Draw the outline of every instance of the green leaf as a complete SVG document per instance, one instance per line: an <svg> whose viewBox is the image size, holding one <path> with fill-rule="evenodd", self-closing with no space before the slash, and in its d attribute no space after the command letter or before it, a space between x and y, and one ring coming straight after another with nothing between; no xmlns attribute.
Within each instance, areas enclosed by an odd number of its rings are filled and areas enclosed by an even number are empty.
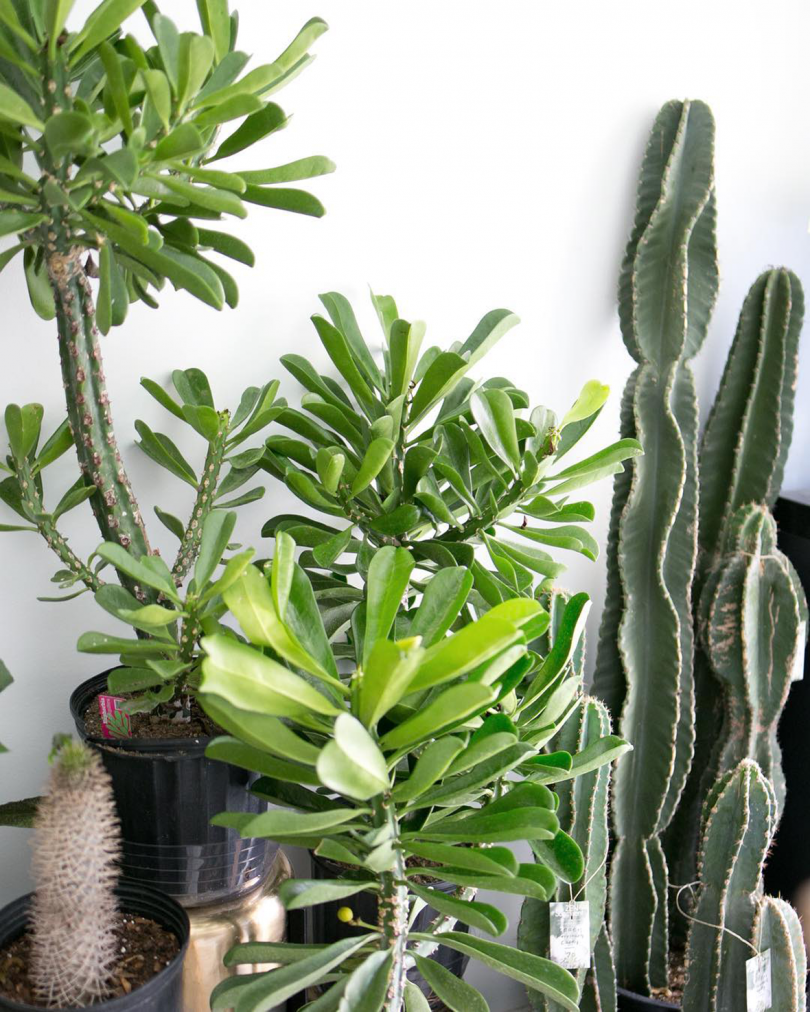
<svg viewBox="0 0 810 1012"><path fill-rule="evenodd" d="M250 170L239 173L246 183L261 185L296 181L315 177L334 172L336 168L334 162L323 156L311 156L275 167L262 170Z"/></svg>
<svg viewBox="0 0 810 1012"><path fill-rule="evenodd" d="M365 890L375 888L375 882L355 879L296 879L286 880L279 888L279 897L287 910L300 909L346 898Z"/></svg>
<svg viewBox="0 0 810 1012"><path fill-rule="evenodd" d="M200 247L210 248L223 255L252 267L255 263L255 256L248 246L240 240L225 233L203 229L198 229Z"/></svg>
<svg viewBox="0 0 810 1012"><path fill-rule="evenodd" d="M84 479L80 478L78 482L66 492L57 505L52 514L52 518L54 522L59 519L59 517L73 509L93 496L96 491L95 485L85 486L83 483Z"/></svg>
<svg viewBox="0 0 810 1012"><path fill-rule="evenodd" d="M314 548L313 553L316 562L321 568L329 569L348 548L352 540L353 525L349 525L345 530L340 532L325 542Z"/></svg>
<svg viewBox="0 0 810 1012"><path fill-rule="evenodd" d="M48 36L48 54L51 61L55 60L58 40L64 26L67 17L75 0L51 0L48 6L47 32Z"/></svg>
<svg viewBox="0 0 810 1012"><path fill-rule="evenodd" d="M21 125L33 127L44 131L44 125L42 121L34 112L25 100L15 90L0 81L0 116L13 122Z"/></svg>
<svg viewBox="0 0 810 1012"><path fill-rule="evenodd" d="M38 316L47 321L51 320L55 317L56 313L53 291L44 264L38 266L33 249L29 247L24 252L24 270L31 304ZM3 223L7 215L19 215L17 211L0 212L0 235L3 231Z"/></svg>
<svg viewBox="0 0 810 1012"><path fill-rule="evenodd" d="M47 215L10 209L0 211L0 236L26 231L48 220Z"/></svg>
<svg viewBox="0 0 810 1012"><path fill-rule="evenodd" d="M366 800L389 789L390 782L385 760L379 748L369 733L358 720L347 713L341 713L336 720L334 728L334 738L322 749L316 767L319 778L326 787L357 800Z"/></svg>
<svg viewBox="0 0 810 1012"><path fill-rule="evenodd" d="M276 963L282 965L289 965L321 951L324 945L284 942L267 942L253 941L235 945L226 954L223 961L225 966L230 967L242 964L269 963Z"/></svg>
<svg viewBox="0 0 810 1012"><path fill-rule="evenodd" d="M346 1012L381 1012L385 1003L388 992L394 954L393 948L387 947L369 955L364 962L352 972L340 999L340 1008Z"/></svg>
<svg viewBox="0 0 810 1012"><path fill-rule="evenodd" d="M299 676L257 651L222 634L205 637L201 644L207 655L203 663L202 692L218 695L239 709L252 710L272 716L300 718L310 712L325 715L336 715L341 712L328 698Z"/></svg>
<svg viewBox="0 0 810 1012"><path fill-rule="evenodd" d="M109 672L107 686L109 692L114 694L129 693L135 693L163 685L164 679L157 673L150 669L141 668L137 669L129 668L119 668Z"/></svg>
<svg viewBox="0 0 810 1012"><path fill-rule="evenodd" d="M478 991L441 964L430 959L415 955L417 969L430 986L435 995L452 1012L489 1012L489 1005Z"/></svg>
<svg viewBox="0 0 810 1012"><path fill-rule="evenodd" d="M169 189L183 197L191 203L215 212L229 214L243 219L248 215L239 195L231 190L218 189L212 186L196 185L171 176L166 176L161 178Z"/></svg>
<svg viewBox="0 0 810 1012"><path fill-rule="evenodd" d="M287 626L279 617L271 588L267 580L256 567L252 566L244 571L239 579L222 594L225 602L250 641L257 645L270 647L290 663L314 676L332 681L333 677L300 643ZM277 583L275 592L283 594L281 584Z"/></svg>
<svg viewBox="0 0 810 1012"><path fill-rule="evenodd" d="M449 895L439 890L420 885L413 881L409 882L409 890L424 900L432 907L441 913L496 936L501 934L508 929L508 921L501 911L489 904L475 901L465 901Z"/></svg>
<svg viewBox="0 0 810 1012"><path fill-rule="evenodd" d="M447 819L427 825L420 830L403 834L403 839L433 840L443 842L478 843L509 842L520 840L548 840L553 838L559 830L557 816L547 809L527 806L503 811L489 812L490 805L466 817L458 819Z"/></svg>
<svg viewBox="0 0 810 1012"><path fill-rule="evenodd" d="M479 712L493 703L497 696L496 692L487 686L477 683L468 682L453 686L439 694L435 699L397 727L388 732L381 739L380 744L383 749L398 749L415 744L429 737L438 735L441 731L461 723L468 717Z"/></svg>
<svg viewBox="0 0 810 1012"><path fill-rule="evenodd" d="M513 876L518 873L518 863L511 849L504 847L494 847L478 848L437 843L418 843L410 841L403 846L407 852L436 863L480 872L486 875Z"/></svg>
<svg viewBox="0 0 810 1012"><path fill-rule="evenodd" d="M174 443L166 436L160 433L154 433L142 420L137 420L134 426L142 441L136 443L149 457L178 477L185 481L197 490L198 484L197 479L191 467L182 455Z"/></svg>
<svg viewBox="0 0 810 1012"><path fill-rule="evenodd" d="M577 842L561 829L551 841L538 840L533 843L535 853L542 863L549 867L558 878L565 882L572 884L579 882L585 873L585 858Z"/></svg>
<svg viewBox="0 0 810 1012"><path fill-rule="evenodd" d="M564 417L559 426L560 430L573 423L585 420L600 410L609 396L610 388L594 380L589 380L583 387L577 399Z"/></svg>
<svg viewBox="0 0 810 1012"><path fill-rule="evenodd" d="M0 272L13 260L15 256L25 248L24 244L20 243L0 253Z"/></svg>
<svg viewBox="0 0 810 1012"><path fill-rule="evenodd" d="M285 113L279 106L271 102L264 105L257 111L253 112L241 126L222 142L213 156L208 159L209 163L235 154L251 146L258 141L284 127L288 121ZM264 181L260 179L252 179L243 177L245 182L253 185Z"/></svg>
<svg viewBox="0 0 810 1012"><path fill-rule="evenodd" d="M107 89L112 99L113 105L127 135L132 134L133 126L128 92L124 77L122 66L122 59L109 42L103 41L100 45L98 51L107 77Z"/></svg>
<svg viewBox="0 0 810 1012"><path fill-rule="evenodd" d="M88 632L81 635L77 644L77 649L81 652L93 654L114 654L147 655L160 656L167 652L175 652L180 649L176 644L154 639L149 640L145 639L131 640L96 632Z"/></svg>
<svg viewBox="0 0 810 1012"><path fill-rule="evenodd" d="M177 591L168 569L159 556L146 556L138 559L132 555L120 544L109 542L103 542L96 551L96 554L133 579L160 591L173 601L179 603Z"/></svg>
<svg viewBox="0 0 810 1012"><path fill-rule="evenodd" d="M44 410L42 405L32 403L21 407L15 404L7 405L4 418L9 440L10 448L15 459L22 462L35 450L41 430L41 424Z"/></svg>
<svg viewBox="0 0 810 1012"><path fill-rule="evenodd" d="M547 483L603 471L608 468L621 463L625 460L643 454L642 446L637 440L628 438L617 441L604 449L554 475L549 475L544 478Z"/></svg>
<svg viewBox="0 0 810 1012"><path fill-rule="evenodd" d="M322 447L318 451L316 457L316 468L321 482L330 494L336 493L346 461L345 455L338 452L332 452L331 448Z"/></svg>
<svg viewBox="0 0 810 1012"><path fill-rule="evenodd" d="M356 496L366 489L377 476L391 456L394 446L393 440L383 437L373 439L366 451L351 486L351 496Z"/></svg>
<svg viewBox="0 0 810 1012"><path fill-rule="evenodd" d="M452 736L445 736L427 745L422 752L408 778L401 781L393 788L392 797L398 803L408 802L421 795L442 777L454 759L466 747L463 739Z"/></svg>
<svg viewBox="0 0 810 1012"><path fill-rule="evenodd" d="M39 804L41 800L38 796L0 805L0 825L18 828L32 828L36 817Z"/></svg>
<svg viewBox="0 0 810 1012"><path fill-rule="evenodd" d="M498 613L487 612L481 620L464 627L452 636L440 640L426 651L423 661L412 683L412 690L428 688L460 677L500 654L508 647L524 641L524 635L513 623L500 618Z"/></svg>
<svg viewBox="0 0 810 1012"><path fill-rule="evenodd" d="M203 30L207 36L212 39L215 49L215 57L217 64L226 56L230 48L231 34L230 15L228 9L228 0L197 0L197 6Z"/></svg>
<svg viewBox="0 0 810 1012"><path fill-rule="evenodd" d="M454 931L442 933L442 944L482 962L486 966L523 984L527 987L539 991L571 1012L578 1012L580 996L577 981L568 971L547 959L498 943ZM411 936L420 941L433 941L433 936L414 932Z"/></svg>
<svg viewBox="0 0 810 1012"><path fill-rule="evenodd" d="M220 511L214 511L205 518L200 543L199 553L196 560L194 572L195 586L198 594L202 592L212 578L230 541L236 521L236 513Z"/></svg>
<svg viewBox="0 0 810 1012"><path fill-rule="evenodd" d="M191 123L183 123L178 126L158 143L154 153L155 161L165 161L184 157L201 151L204 147L204 141L198 129ZM161 174L159 178L162 184L169 185L170 177Z"/></svg>
<svg viewBox="0 0 810 1012"><path fill-rule="evenodd" d="M127 18L144 4L145 0L103 0L89 16L80 32L70 38L69 45L71 63L74 67L82 58L101 42L113 34Z"/></svg>
<svg viewBox="0 0 810 1012"><path fill-rule="evenodd" d="M206 757L228 762L241 768L260 773L275 780L311 787L317 787L321 784L314 771L310 768L311 764L301 765L275 757L267 748L252 747L235 738L225 737L217 737L206 747ZM239 712L238 708L224 706L226 700L202 692L198 697L208 713L210 702L215 702L210 711L212 716L219 713L232 714ZM228 825L239 829L254 817L249 813L222 813Z"/></svg>
<svg viewBox="0 0 810 1012"><path fill-rule="evenodd" d="M278 718L237 708L222 698L204 694L203 701L205 710L221 727L253 748L299 763L314 766L320 750L297 734Z"/></svg>
<svg viewBox="0 0 810 1012"><path fill-rule="evenodd" d="M395 537L407 533L419 524L422 519L422 513L418 506L408 504L404 504L394 509L391 513L381 515L372 520L369 525L370 529L382 535Z"/></svg>
<svg viewBox="0 0 810 1012"><path fill-rule="evenodd" d="M584 631L591 603L587 594L579 593L570 598L566 603L560 623L556 630L552 646L545 657L541 666L525 693L522 703L524 707L541 694L557 677L570 661Z"/></svg>
<svg viewBox="0 0 810 1012"><path fill-rule="evenodd" d="M247 185L244 195L244 200L259 205L315 217L322 217L325 213L325 208L317 198L305 191L293 188L263 187Z"/></svg>
<svg viewBox="0 0 810 1012"><path fill-rule="evenodd" d="M171 91L169 82L166 75L159 69L148 69L141 72L149 98L165 130L169 129L171 117Z"/></svg>
<svg viewBox="0 0 810 1012"><path fill-rule="evenodd" d="M529 540L555 547L574 551L584 555L592 560L596 560L599 552L598 542L591 534L581 527L573 525L560 525L553 528L543 529L502 524L503 527Z"/></svg>
<svg viewBox="0 0 810 1012"><path fill-rule="evenodd" d="M496 388L475 390L470 401L474 419L487 443L493 451L511 470L516 477L521 463L516 430L514 412L510 398L503 390Z"/></svg>
<svg viewBox="0 0 810 1012"><path fill-rule="evenodd" d="M373 645L379 640L387 638L392 626L410 578L414 563L410 553L407 549L384 546L375 553L368 570L366 591L367 599L365 632L362 655L364 664L369 659Z"/></svg>
<svg viewBox="0 0 810 1012"><path fill-rule="evenodd" d="M215 1012L231 1008L250 1009L269 1009L280 1004L308 987L321 981L330 971L356 952L372 943L376 943L377 935L372 933L365 935L343 939L293 963L272 972L249 975L238 975L227 978L215 987L211 995L211 1009Z"/></svg>
<svg viewBox="0 0 810 1012"><path fill-rule="evenodd" d="M241 835L268 838L279 837L314 836L356 820L362 813L354 808L336 808L324 812L306 813L280 809L272 810L255 815L240 825ZM225 814L213 817L212 825L226 825ZM296 896L304 890L290 888L288 895ZM292 880L300 887L303 880ZM297 906L310 905L300 901ZM286 883L292 887L293 882Z"/></svg>
<svg viewBox="0 0 810 1012"><path fill-rule="evenodd" d="M411 405L407 427L412 427L440 400L450 391L469 368L468 362L455 352L440 352L428 367L416 390Z"/></svg>
<svg viewBox="0 0 810 1012"><path fill-rule="evenodd" d="M469 595L473 581L472 573L467 569L460 567L449 567L438 572L426 585L421 602L410 627L410 636L422 636L422 646L428 647L442 640L460 613Z"/></svg>
<svg viewBox="0 0 810 1012"><path fill-rule="evenodd" d="M368 727L374 727L381 717L396 705L407 692L414 672L423 652L416 641L412 639L395 643L380 638L372 647L368 660L364 666L359 680L358 699L358 717Z"/></svg>

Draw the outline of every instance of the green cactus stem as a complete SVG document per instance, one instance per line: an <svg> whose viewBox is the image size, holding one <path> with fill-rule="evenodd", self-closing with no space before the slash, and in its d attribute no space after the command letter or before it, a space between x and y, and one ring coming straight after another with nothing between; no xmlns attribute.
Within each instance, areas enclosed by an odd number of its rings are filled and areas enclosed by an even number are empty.
<svg viewBox="0 0 810 1012"><path fill-rule="evenodd" d="M717 783L707 799L699 864L700 883L698 901L689 932L686 967L687 977L683 1000L683 1012L738 1012L746 1007L746 961L754 955L755 922L763 866L776 824L776 801L772 786L754 761L746 759ZM781 1012L785 1006L775 1005Z"/></svg>
<svg viewBox="0 0 810 1012"><path fill-rule="evenodd" d="M775 788L780 811L784 801L784 783L776 734L777 724L788 695L795 663L803 648L808 610L797 577L788 559L776 548L776 522L764 506L751 505L740 508L730 519L726 549L705 585L700 604L700 636L713 673L721 685L724 704L723 727L716 755L715 775L722 775L746 758L755 759Z"/></svg>
<svg viewBox="0 0 810 1012"><path fill-rule="evenodd" d="M703 343L717 291L713 157L713 118L702 102L671 102L664 106L655 123L642 168L635 224L619 280L620 312L624 341L638 363L625 404L625 423L643 444L646 454L633 461L629 487L617 490L624 502L617 505L612 544L622 583L613 582L599 652L610 651L596 689L610 699L625 695L620 732L634 742L635 750L617 770L614 789L614 815L617 844L612 867L610 899L618 980L641 994L668 983L668 872L661 841L683 789L692 757L694 708L691 665L693 649L691 589L697 550L697 411L694 381L688 361ZM604 680L608 670L625 685L605 691ZM618 671L613 633L618 615Z"/></svg>
<svg viewBox="0 0 810 1012"><path fill-rule="evenodd" d="M795 910L784 900L766 896L759 900L753 933L754 943L761 952L770 951L771 963L772 1009L787 1012L806 1012L806 995L805 986L807 971L807 960L801 922Z"/></svg>
<svg viewBox="0 0 810 1012"><path fill-rule="evenodd" d="M218 412L220 425L215 438L210 441L199 483L197 494L189 522L186 528L172 571L173 578L177 586L181 586L198 554L204 521L214 507L217 486L225 452L227 439L229 432L229 411Z"/></svg>

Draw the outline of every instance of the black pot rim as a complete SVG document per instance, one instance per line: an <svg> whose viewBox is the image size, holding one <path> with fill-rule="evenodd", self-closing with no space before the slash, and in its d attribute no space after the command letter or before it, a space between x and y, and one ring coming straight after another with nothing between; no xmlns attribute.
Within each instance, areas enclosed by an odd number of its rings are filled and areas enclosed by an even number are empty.
<svg viewBox="0 0 810 1012"><path fill-rule="evenodd" d="M88 1007L101 1012L125 1012L137 1009L136 998L147 998L161 986L166 976L179 973L189 945L190 935L190 923L187 913L180 904L167 894L137 882L121 879L115 890L125 909L128 901L134 904L134 909L126 909L124 913L132 913L150 917L178 936L180 947L175 957L151 979L129 994L103 1001ZM34 893L27 893L0 909L0 918L8 911L15 917L25 916ZM18 1002L3 996L5 1007L14 1012L42 1012L42 1007ZM78 1010L55 1009L51 1012L78 1012ZM11 940L19 936L19 932L10 936ZM138 909L139 901L143 909Z"/></svg>
<svg viewBox="0 0 810 1012"><path fill-rule="evenodd" d="M84 714L90 702L102 690L106 688L107 675L116 668L111 668L101 673L91 677L79 684L70 696L70 710L79 735L85 742L116 751L134 753L132 757L137 758L138 753L147 755L151 758L158 754L169 760L175 757L187 757L204 756L207 747L217 736L202 736L194 738L169 738L165 739L151 738L112 739L89 734L84 721Z"/></svg>
<svg viewBox="0 0 810 1012"><path fill-rule="evenodd" d="M680 1012L682 1005L663 1002L656 999L641 995L627 989L621 987L617 987L617 994L622 997L630 998L642 1008L670 1010L668 1012Z"/></svg>

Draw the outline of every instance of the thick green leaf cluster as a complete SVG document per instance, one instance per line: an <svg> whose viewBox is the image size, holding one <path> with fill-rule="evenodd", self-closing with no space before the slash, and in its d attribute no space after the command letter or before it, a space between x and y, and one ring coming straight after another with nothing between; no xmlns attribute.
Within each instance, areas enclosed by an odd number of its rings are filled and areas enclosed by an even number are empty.
<svg viewBox="0 0 810 1012"><path fill-rule="evenodd" d="M124 320L129 303L138 299L152 306L166 279L217 309L237 303L236 281L208 252L252 265L253 253L239 238L208 226L226 216L245 217L248 203L319 216L325 211L316 197L286 184L333 171L333 163L319 155L269 169L240 172L225 162L287 125L287 114L270 98L302 71L313 58L308 50L328 26L319 17L308 21L287 48L272 62L246 71L249 56L236 48L238 16L229 13L227 0L197 0L203 33L181 32L152 0L103 0L76 31L65 27L73 0L6 0L0 7L0 235L18 233L19 242L0 256L0 269L23 249L31 302L39 314L51 319L55 312L44 260L75 246L99 250L98 324L103 333ZM123 35L122 22L142 7L156 44L144 49L132 34ZM28 155L34 156L40 178L27 174Z"/></svg>
<svg viewBox="0 0 810 1012"><path fill-rule="evenodd" d="M280 970L223 981L212 995L212 1008L260 1009L320 982L345 1009L379 1009L396 980L403 944L423 969L439 997L456 999L462 986L468 1008L486 1008L473 988L445 978L428 958L438 941L436 930L458 920L496 937L506 931L507 920L496 906L471 899L476 887L547 901L561 880L574 883L583 876L584 858L576 842L559 828L557 797L547 785L568 780L610 762L630 747L615 735L600 736L579 753L542 751L578 705L581 685L570 664L580 640L588 601L582 594L570 598L545 658L532 653L527 645L547 631L550 617L538 601L520 597L470 611L471 575L464 567L443 568L416 591L409 579L415 562L409 549L389 545L372 552L356 626L358 665L342 674L310 580L295 559L295 542L283 531L277 535L272 564L248 566L222 596L248 642L227 629L206 637L199 698L208 714L229 733L210 745L208 754L262 774L252 791L275 806L262 814L224 813L214 821L250 837L261 836L313 849L320 856L349 865L354 870L341 880L291 880L281 891L288 910L346 898L367 889L379 896L381 909L400 904L404 920L416 905L430 904L441 915L426 933L387 934L385 929L330 946L244 945L231 950L227 964L277 962ZM440 940L574 1010L580 994L574 977L549 960L490 940L443 930ZM416 880L411 858L439 865L441 878L459 886L452 897ZM505 844L520 840L549 843L535 863L521 864ZM412 607L399 611L403 593L412 597ZM379 1001L368 997L379 982Z"/></svg>
<svg viewBox="0 0 810 1012"><path fill-rule="evenodd" d="M299 410L287 407L276 420L292 434L271 434L262 465L275 473L304 504L350 524L342 529L300 516L275 516L264 525L265 536L287 530L305 550L301 562L325 593L333 576L365 575L374 548L386 544L406 546L427 574L460 564L472 572L476 599L493 606L512 597L543 593L564 568L546 549L561 548L595 558L599 547L583 525L595 516L591 503L569 500L573 492L623 469L623 461L642 452L636 440L624 439L570 466L560 461L593 424L609 391L595 380L587 383L572 409L559 421L551 410L539 406L522 418L529 404L526 394L503 377L476 382L468 372L519 319L506 309L487 313L467 339L442 351L437 345L420 352L426 326L402 320L392 298L371 296L383 329L383 362L379 366L362 335L351 305L342 295L330 293L320 297L329 317L313 316L317 333L341 380L318 374L305 357L285 354L280 361L307 388ZM485 546L492 569L474 558L476 545ZM335 594L335 607L345 607L345 599Z"/></svg>

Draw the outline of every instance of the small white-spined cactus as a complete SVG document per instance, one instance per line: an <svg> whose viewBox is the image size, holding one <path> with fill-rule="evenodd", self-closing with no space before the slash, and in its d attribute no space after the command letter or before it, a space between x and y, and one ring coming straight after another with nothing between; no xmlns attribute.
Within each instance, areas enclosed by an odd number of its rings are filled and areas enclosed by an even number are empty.
<svg viewBox="0 0 810 1012"><path fill-rule="evenodd" d="M40 802L35 823L32 870L36 890L29 919L32 939L30 973L37 997L52 1007L82 1007L110 994L110 980L117 954L117 903L114 891L119 874L120 833L110 778L98 754L79 742L69 741L61 747L53 762L47 796Z"/></svg>

